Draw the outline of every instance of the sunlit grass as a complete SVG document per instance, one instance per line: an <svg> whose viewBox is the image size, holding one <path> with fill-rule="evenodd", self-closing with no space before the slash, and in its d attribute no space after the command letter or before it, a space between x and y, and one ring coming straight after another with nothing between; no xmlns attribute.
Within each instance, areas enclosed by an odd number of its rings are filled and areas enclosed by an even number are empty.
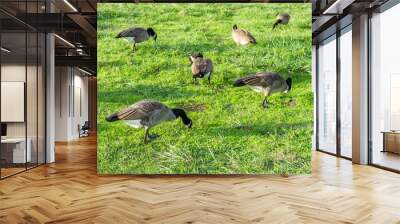
<svg viewBox="0 0 400 224"><path fill-rule="evenodd" d="M98 4L98 172L118 174L161 173L200 173L204 174L225 173L255 173L298 174L311 172L311 142L313 111L313 96L311 88L311 10L310 4L108 4ZM192 129L187 129L179 120L162 124L151 130L162 137L144 146L143 141L144 130L131 128L121 122L108 123L103 119L109 114L145 98L158 100L172 107L181 107L189 109L188 114L194 123ZM272 104L267 111L261 107L262 96L246 88L233 88L232 84L235 79L259 71L273 71L293 78L293 88L290 93L273 95L269 100ZM205 57L212 59L215 66L211 86L205 80L201 80L199 85L192 85L188 54L193 52L202 52ZM120 30L134 26L151 27L158 33L157 43L150 41L139 44L136 52L132 53L132 45L125 41L113 38ZM245 47L237 47L232 40L230 34L233 23L248 30L257 38L257 45ZM271 27L278 12L289 12L292 17L291 22L272 31Z"/></svg>

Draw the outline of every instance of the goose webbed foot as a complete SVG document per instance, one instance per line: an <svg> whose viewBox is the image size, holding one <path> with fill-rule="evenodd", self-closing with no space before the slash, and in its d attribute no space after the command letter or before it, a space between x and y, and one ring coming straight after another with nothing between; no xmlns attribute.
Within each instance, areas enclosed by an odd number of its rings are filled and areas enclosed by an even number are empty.
<svg viewBox="0 0 400 224"><path fill-rule="evenodd" d="M144 144L148 144L147 143L154 140L159 137L160 137L160 135L154 134L150 134L146 133L144 139ZM146 140L149 139L150 141Z"/></svg>
<svg viewBox="0 0 400 224"><path fill-rule="evenodd" d="M150 140L153 140L161 136L157 134L151 134L148 136Z"/></svg>
<svg viewBox="0 0 400 224"><path fill-rule="evenodd" d="M132 53L136 53L135 52L137 49L135 43L132 48Z"/></svg>
<svg viewBox="0 0 400 224"><path fill-rule="evenodd" d="M147 144L147 139L149 135L149 130L146 126L145 131L144 140L144 144Z"/></svg>
<svg viewBox="0 0 400 224"><path fill-rule="evenodd" d="M262 103L263 108L267 109L269 107L268 103L266 99L264 99Z"/></svg>

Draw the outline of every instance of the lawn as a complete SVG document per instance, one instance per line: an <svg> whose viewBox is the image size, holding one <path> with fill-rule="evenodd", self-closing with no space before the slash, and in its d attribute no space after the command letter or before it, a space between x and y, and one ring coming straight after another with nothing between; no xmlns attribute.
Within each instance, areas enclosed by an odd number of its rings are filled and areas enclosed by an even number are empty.
<svg viewBox="0 0 400 224"><path fill-rule="evenodd" d="M313 118L313 95L311 85L311 4L131 4L98 4L98 172L102 174L286 174L307 174L311 172L311 141ZM171 107L185 108L194 125L190 130L179 120L164 123L153 128L152 132L160 135L161 137L145 145L143 141L144 130L131 128L122 122L105 122L106 116L130 105L142 99L155 99ZM287 94L275 94L270 97L271 106L267 109L261 108L262 96L247 87L236 88L232 85L235 79L261 71L272 71L293 79L292 91ZM205 79L200 81L198 85L193 85L188 54L201 51L205 57L213 61L214 71L210 86ZM151 40L137 45L139 49L133 54L131 44L121 39L115 39L116 34L123 29L136 26L141 27L152 27L158 35L157 42ZM257 40L257 44L245 47L237 47L231 38L231 29L234 24L251 32ZM278 26L273 32L272 25L278 12L287 12L291 14L290 24Z"/></svg>

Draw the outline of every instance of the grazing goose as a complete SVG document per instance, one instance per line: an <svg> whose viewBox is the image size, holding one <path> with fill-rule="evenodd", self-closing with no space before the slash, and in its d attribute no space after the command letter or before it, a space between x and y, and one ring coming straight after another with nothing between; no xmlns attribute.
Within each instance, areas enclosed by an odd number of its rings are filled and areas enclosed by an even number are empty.
<svg viewBox="0 0 400 224"><path fill-rule="evenodd" d="M238 87L246 85L250 86L254 91L264 93L264 99L261 105L265 108L268 106L267 97L274 93L280 92L284 92L286 93L291 90L292 84L292 79L290 78L286 79L282 78L279 74L268 72L263 72L244 77L239 79L235 81L234 86Z"/></svg>
<svg viewBox="0 0 400 224"><path fill-rule="evenodd" d="M131 127L138 128L144 127L145 131L144 140L145 145L147 142L147 138L154 139L159 136L155 134L149 136L149 129L161 123L167 121L174 120L181 117L183 123L191 129L192 124L192 120L188 118L184 110L175 108L171 109L162 103L156 101L150 100L142 100L124 109L119 112L112 114L105 119L109 122L112 122L122 120Z"/></svg>
<svg viewBox="0 0 400 224"><path fill-rule="evenodd" d="M246 45L252 43L252 44L256 44L256 40L255 39L250 32L240 28L235 24L233 27L232 32L232 37L236 44L239 45Z"/></svg>
<svg viewBox="0 0 400 224"><path fill-rule="evenodd" d="M151 28L143 29L145 28L136 27L134 28L130 28L122 31L115 37L118 38L124 38L129 41L133 42L133 49L134 51L136 47L136 43L140 43L145 41L152 37L153 37L154 41L156 41L157 37L157 35L153 29Z"/></svg>
<svg viewBox="0 0 400 224"><path fill-rule="evenodd" d="M275 29L278 24L284 24L284 25L288 24L288 23L290 19L290 15L287 13L280 13L279 15L278 13L275 23L273 25L273 29Z"/></svg>
<svg viewBox="0 0 400 224"><path fill-rule="evenodd" d="M193 83L196 83L197 79L198 78L202 78L207 77L208 79L208 83L210 84L211 75L213 71L213 65L211 60L209 59L204 59L202 54L201 53L197 53L190 56L191 67L193 80Z"/></svg>

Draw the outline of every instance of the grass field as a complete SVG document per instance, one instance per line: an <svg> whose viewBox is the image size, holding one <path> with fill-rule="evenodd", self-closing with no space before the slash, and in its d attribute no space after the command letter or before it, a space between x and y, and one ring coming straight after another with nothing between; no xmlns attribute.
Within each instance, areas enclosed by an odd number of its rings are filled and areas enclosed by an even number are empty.
<svg viewBox="0 0 400 224"><path fill-rule="evenodd" d="M311 172L311 143L313 112L313 96L311 86L311 4L102 4L98 5L98 172L104 174L241 174L253 173L290 174L302 174ZM185 108L193 122L192 130L185 127L180 120L164 123L151 130L162 137L146 145L143 144L144 129L133 129L122 122L109 123L104 120L106 116L142 99L154 99L173 107ZM233 88L234 79L260 71L272 71L294 79L292 91L287 94L277 94L270 97L271 106L268 110L261 107L262 96L246 87ZM199 85L193 85L188 54L201 51L205 57L213 60L214 71L210 86L205 80L200 80ZM126 41L114 38L119 31L134 26L154 28L158 36L156 45L152 40L139 44L136 52L132 54L132 45ZM248 30L255 36L258 44L246 47L237 47L230 37L233 24ZM291 20L288 26L280 26L272 32L271 27L278 12L287 12L291 14Z"/></svg>

